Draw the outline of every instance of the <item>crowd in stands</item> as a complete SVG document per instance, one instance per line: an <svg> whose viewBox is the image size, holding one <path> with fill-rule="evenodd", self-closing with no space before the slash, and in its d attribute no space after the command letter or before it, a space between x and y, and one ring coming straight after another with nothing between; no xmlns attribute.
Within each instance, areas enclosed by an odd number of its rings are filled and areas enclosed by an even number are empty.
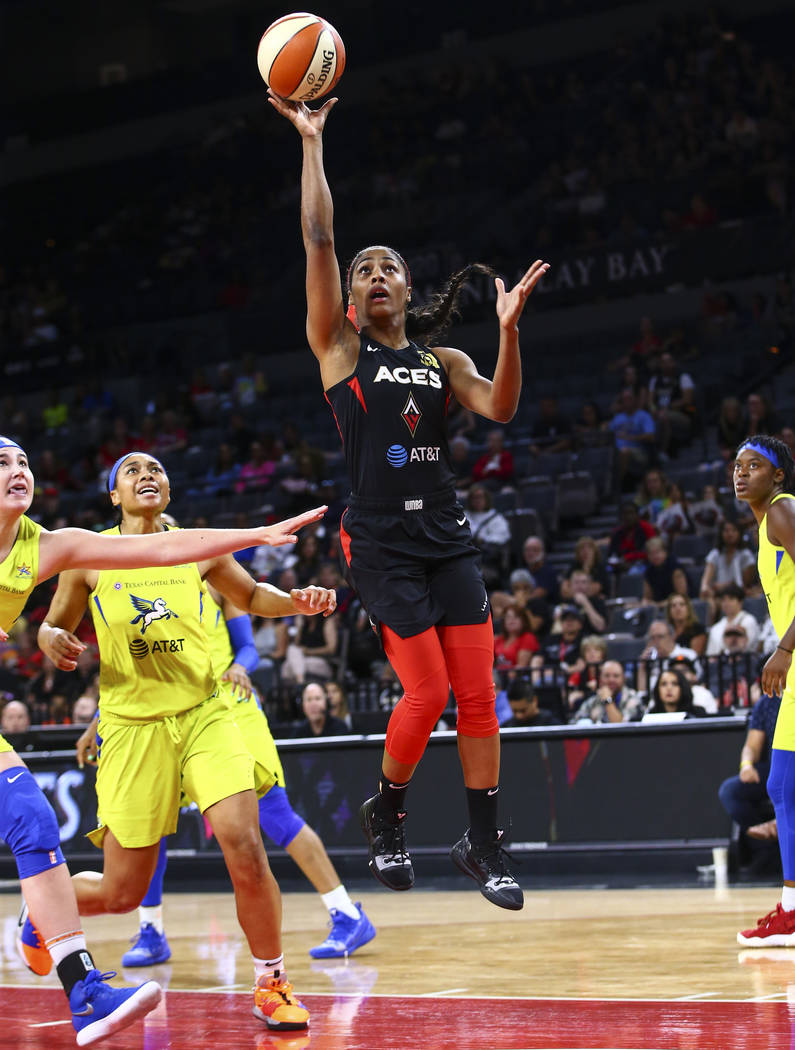
<svg viewBox="0 0 795 1050"><path fill-rule="evenodd" d="M12 186L6 241L13 255L0 270L0 428L28 449L38 486L30 514L48 528L71 524L99 530L115 523L106 490L108 470L121 453L133 448L161 457L172 481L172 511L181 525L252 524L328 503L326 519L291 548L256 548L237 555L252 575L286 589L314 582L338 588L338 611L327 619L255 622L259 665L252 676L279 723L321 724L312 683L343 691L340 720L355 729L390 710L402 693L362 607L341 573L338 526L348 488L329 407L269 367L268 356L224 327L227 352L164 327L156 341L130 335L133 322L211 313L241 319L266 309L275 326L284 311L302 317L295 171L271 164L289 134L264 105L259 115L244 114L199 143L180 137L167 151L60 176L62 213L26 206L42 185ZM769 376L752 385L767 347L770 375L792 358L795 303L791 273L782 272L768 291L742 296L708 285L691 323L666 326L647 316L629 321L637 331L610 344L599 368L593 345L569 366L552 351L527 370L521 408L509 427L493 427L455 404L450 411L451 451L458 493L481 553L495 622L495 673L500 717L505 725L632 721L664 713L698 717L747 707L758 693L758 662L776 644L755 572L755 521L733 494L728 471L738 442L751 433L776 433L795 450L795 430L773 400ZM340 119L339 164L348 147L379 162L343 173L337 205L355 243L370 243L372 230L400 242L409 212L418 247L447 240L463 214L470 216L467 252L509 267L517 240L541 255L667 238L684 245L722 222L792 219L792 174L784 147L795 110L795 76L774 15L732 25L715 13L666 16L639 44L529 71L474 58L467 72L429 63L420 75L398 82L382 72L373 87L382 121L356 121L363 100L351 99L349 122ZM0 652L3 723L64 724L84 720L97 700L95 639L88 620L79 629L88 646L77 672L65 676L47 663L34 641L53 589L43 584ZM45 391L24 384L31 365L43 371L55 352L70 368ZM729 359L738 338L746 353L735 369ZM294 263L285 262L282 244L293 245ZM46 222L62 231L55 244Z"/></svg>

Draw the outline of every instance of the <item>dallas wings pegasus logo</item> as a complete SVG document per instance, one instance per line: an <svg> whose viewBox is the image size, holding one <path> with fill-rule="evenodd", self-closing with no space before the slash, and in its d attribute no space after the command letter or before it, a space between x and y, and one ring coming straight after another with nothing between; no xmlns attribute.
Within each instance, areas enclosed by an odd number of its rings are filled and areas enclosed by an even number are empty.
<svg viewBox="0 0 795 1050"><path fill-rule="evenodd" d="M179 618L178 614L169 609L164 599L159 597L152 601L130 594L130 600L138 614L129 622L133 626L141 621L141 632L142 636L151 624L162 619Z"/></svg>

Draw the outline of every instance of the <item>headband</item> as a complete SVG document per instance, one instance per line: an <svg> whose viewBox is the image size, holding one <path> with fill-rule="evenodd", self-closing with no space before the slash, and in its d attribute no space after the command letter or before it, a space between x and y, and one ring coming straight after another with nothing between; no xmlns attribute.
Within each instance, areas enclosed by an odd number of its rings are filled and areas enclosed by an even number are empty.
<svg viewBox="0 0 795 1050"><path fill-rule="evenodd" d="M146 456L153 459L157 458L147 453L132 451L120 456L110 470L108 477L108 491L110 492L115 488L115 484L118 471L124 461L131 456L136 455ZM157 460L158 464L161 461Z"/></svg>
<svg viewBox="0 0 795 1050"><path fill-rule="evenodd" d="M757 442L753 441L747 441L742 444L738 450L737 455L747 449L751 449L757 452L767 459L776 469L781 469L778 456L775 452L767 449Z"/></svg>
<svg viewBox="0 0 795 1050"><path fill-rule="evenodd" d="M13 439L0 435L0 448L15 447L25 454L25 450L16 442Z"/></svg>
<svg viewBox="0 0 795 1050"><path fill-rule="evenodd" d="M387 246L377 246L373 245L361 250L355 255L348 269L346 277L346 291L350 294L352 273L354 266L359 259L367 253L375 248L380 247L395 255L403 267L405 271L407 279L407 286L411 288L411 275L408 267L402 256L394 249Z"/></svg>

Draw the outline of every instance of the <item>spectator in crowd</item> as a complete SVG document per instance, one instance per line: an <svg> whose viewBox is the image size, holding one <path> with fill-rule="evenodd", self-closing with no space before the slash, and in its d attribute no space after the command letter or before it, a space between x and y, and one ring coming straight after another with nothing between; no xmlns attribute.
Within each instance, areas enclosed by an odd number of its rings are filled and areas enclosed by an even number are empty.
<svg viewBox="0 0 795 1050"><path fill-rule="evenodd" d="M695 662L687 657L681 655L671 658L669 666L680 671L690 684L694 703L702 707L709 714L717 714L719 710L718 700L708 688L698 681L699 670Z"/></svg>
<svg viewBox="0 0 795 1050"><path fill-rule="evenodd" d="M539 536L530 535L525 540L522 547L523 566L530 572L534 583L530 596L531 600L542 600L552 605L557 601L559 589L557 571L546 561L546 548L543 540Z"/></svg>
<svg viewBox="0 0 795 1050"><path fill-rule="evenodd" d="M604 597L608 589L608 576L600 546L592 536L581 536L576 543L574 553L574 559L566 574L568 578L575 569L581 569L588 573L593 583L594 589L594 596Z"/></svg>
<svg viewBox="0 0 795 1050"><path fill-rule="evenodd" d="M472 470L473 480L485 483L496 489L513 484L514 478L514 463L512 453L504 447L504 430L495 428L488 432L486 440L487 448L486 452L477 459Z"/></svg>
<svg viewBox="0 0 795 1050"><path fill-rule="evenodd" d="M530 437L530 453L535 456L543 452L552 453L567 451L572 447L572 425L569 419L560 412L557 398L550 396L540 398L538 415L533 426Z"/></svg>
<svg viewBox="0 0 795 1050"><path fill-rule="evenodd" d="M670 668L661 672L652 690L651 702L647 709L646 714L685 712L687 718L704 717L707 713L702 707L694 703L692 691L689 683L683 674L677 669Z"/></svg>
<svg viewBox="0 0 795 1050"><path fill-rule="evenodd" d="M702 673L697 655L691 648L675 643L672 626L667 620L659 619L650 623L646 636L646 645L641 653L637 673L636 686L642 692L649 692L654 688L661 670L668 668L676 658L685 657L692 661L700 681Z"/></svg>
<svg viewBox="0 0 795 1050"><path fill-rule="evenodd" d="M343 721L350 732L352 730L353 723L346 692L342 685L334 679L332 679L326 683L325 689L328 701L328 706L330 715Z"/></svg>
<svg viewBox="0 0 795 1050"><path fill-rule="evenodd" d="M719 529L717 546L707 554L700 586L700 597L710 602L710 608L714 610L715 601L720 598L730 585L741 588L744 596L749 594L753 588L757 578L754 555L745 543L738 527L733 521L727 519L722 522Z"/></svg>
<svg viewBox="0 0 795 1050"><path fill-rule="evenodd" d="M184 452L188 445L188 434L174 409L167 409L161 413L160 422L155 438L154 451L157 456L166 456L170 454Z"/></svg>
<svg viewBox="0 0 795 1050"><path fill-rule="evenodd" d="M300 586L305 586L313 582L319 573L322 562L322 557L318 535L313 530L304 530L299 537L285 563L286 567L293 569Z"/></svg>
<svg viewBox="0 0 795 1050"><path fill-rule="evenodd" d="M643 603L661 605L673 593L687 596L688 590L687 576L675 556L669 553L666 541L662 536L654 536L646 542L647 559L644 574Z"/></svg>
<svg viewBox="0 0 795 1050"><path fill-rule="evenodd" d="M345 616L345 621L348 631L347 667L359 679L370 679L375 672L380 672L385 658L380 642L367 613L358 596L353 596Z"/></svg>
<svg viewBox="0 0 795 1050"><path fill-rule="evenodd" d="M721 651L718 655L718 684L722 690L720 701L722 707L729 708L748 707L760 694L760 689L753 670L756 659L751 657L748 632L741 623L728 624L724 631Z"/></svg>
<svg viewBox="0 0 795 1050"><path fill-rule="evenodd" d="M288 642L288 625L284 619L255 617L252 621L253 638L258 658L257 666L250 673L252 680L260 692L266 693L272 688L278 677L277 668L286 654Z"/></svg>
<svg viewBox="0 0 795 1050"><path fill-rule="evenodd" d="M648 465L654 452L656 439L654 419L647 411L638 407L637 397L631 388L626 388L620 394L619 409L607 424L609 430L614 434L618 458L619 481L623 492L635 480Z"/></svg>
<svg viewBox="0 0 795 1050"><path fill-rule="evenodd" d="M291 734L294 738L338 736L349 734L349 728L343 720L332 715L329 710L328 698L323 683L316 681L310 681L305 684L301 694L301 707L304 718L295 725Z"/></svg>
<svg viewBox="0 0 795 1050"><path fill-rule="evenodd" d="M0 714L0 731L3 735L24 733L29 729L31 722L30 711L26 704L21 701L12 699L7 701Z"/></svg>
<svg viewBox="0 0 795 1050"><path fill-rule="evenodd" d="M74 702L72 706L71 717L72 724L79 725L86 725L90 723L96 713L98 705L96 696L89 693L82 693Z"/></svg>
<svg viewBox="0 0 795 1050"><path fill-rule="evenodd" d="M583 403L578 416L573 425L574 445L578 449L604 445L606 441L606 436L603 424L604 422L601 410L597 402L589 400Z"/></svg>
<svg viewBox="0 0 795 1050"><path fill-rule="evenodd" d="M294 633L288 644L281 670L282 680L290 684L303 685L309 675L326 681L333 677L333 669L331 661L337 656L339 640L338 627L338 614L336 612L326 617L313 617L295 616L293 625Z"/></svg>
<svg viewBox="0 0 795 1050"><path fill-rule="evenodd" d="M620 521L611 534L608 549L610 561L626 568L646 560L646 542L656 534L653 526L647 521L640 517L636 503L630 499L625 499L621 506Z"/></svg>
<svg viewBox="0 0 795 1050"><path fill-rule="evenodd" d="M191 495L200 493L213 497L231 494L236 488L236 484L241 468L239 463L235 462L234 450L231 444L223 441L218 447L215 462L208 471L199 490L192 490Z"/></svg>
<svg viewBox="0 0 795 1050"><path fill-rule="evenodd" d="M716 528L723 515L722 509L717 501L717 489L713 484L703 486L701 498L689 507L689 515L694 524L695 530L698 535L706 535L713 536Z"/></svg>
<svg viewBox="0 0 795 1050"><path fill-rule="evenodd" d="M559 610L558 619L559 630L551 633L544 646L544 652L547 664L558 664L567 676L579 675L586 665L580 653L584 630L585 616L580 606L571 604Z"/></svg>
<svg viewBox="0 0 795 1050"><path fill-rule="evenodd" d="M482 571L487 588L500 582L508 566L511 529L506 517L494 508L491 493L485 485L476 482L470 487L466 503L465 512L469 521L473 539L482 552Z"/></svg>
<svg viewBox="0 0 795 1050"><path fill-rule="evenodd" d="M749 394L746 400L745 423L745 436L754 436L758 434L775 434L779 428L778 420L767 397L758 390Z"/></svg>
<svg viewBox="0 0 795 1050"><path fill-rule="evenodd" d="M458 499L462 501L472 482L472 470L473 464L470 441L465 435L459 434L451 439L449 444L451 464L454 476L454 482Z"/></svg>
<svg viewBox="0 0 795 1050"><path fill-rule="evenodd" d="M600 633L607 628L607 608L604 600L598 596L594 582L588 573L580 569L576 569L561 583L561 596L567 605L576 605L581 609L585 623L590 630Z"/></svg>
<svg viewBox="0 0 795 1050"><path fill-rule="evenodd" d="M578 674L571 675L569 679L568 706L570 710L576 708L586 696L593 694L598 686L600 669L606 658L608 646L605 638L597 634L583 636L580 648L580 653L584 667Z"/></svg>
<svg viewBox="0 0 795 1050"><path fill-rule="evenodd" d="M637 491L635 499L638 506L640 516L651 524L656 526L657 520L660 515L670 504L669 489L669 481L659 468L651 468L645 472L643 479Z"/></svg>
<svg viewBox="0 0 795 1050"><path fill-rule="evenodd" d="M762 840L747 836L748 829L769 822L773 816L773 807L768 795L766 786L769 772L772 741L781 701L781 697L762 695L748 713L747 732L740 756L739 772L723 781L718 790L720 802L730 817L739 827L739 861L752 874L768 874L777 870L779 859L777 836Z"/></svg>
<svg viewBox="0 0 795 1050"><path fill-rule="evenodd" d="M666 602L666 619L672 627L675 643L683 647L692 649L698 656L703 656L707 642L707 631L705 625L698 620L692 602L687 594L671 593Z"/></svg>
<svg viewBox="0 0 795 1050"><path fill-rule="evenodd" d="M276 462L272 459L267 457L265 445L259 439L251 442L247 461L241 467L235 485L235 491L238 493L264 491L271 485L276 469Z"/></svg>
<svg viewBox="0 0 795 1050"><path fill-rule="evenodd" d="M541 708L537 690L525 676L516 676L507 689L507 696L512 712L512 717L503 723L501 728L537 727L561 724L559 719L550 712Z"/></svg>
<svg viewBox="0 0 795 1050"><path fill-rule="evenodd" d="M667 537L672 538L678 535L687 535L695 532L695 524L691 516L688 499L686 495L677 483L672 482L669 487L669 504L658 517L655 524L660 533Z"/></svg>
<svg viewBox="0 0 795 1050"><path fill-rule="evenodd" d="M649 407L657 429L657 445L664 456L674 455L678 449L687 444L690 438L695 414L695 385L691 376L680 369L671 353L665 350L659 357L658 369L649 381Z"/></svg>
<svg viewBox="0 0 795 1050"><path fill-rule="evenodd" d="M509 604L502 615L501 629L495 633L494 651L495 655L495 667L499 671L528 667L532 653L540 650L539 641L532 631L527 611L515 604Z"/></svg>
<svg viewBox="0 0 795 1050"><path fill-rule="evenodd" d="M717 655L724 651L726 630L732 628L741 628L746 634L749 649L755 649L760 635L760 625L752 614L743 609L745 590L735 583L729 583L724 588L720 598L721 618L710 628L705 652L710 656Z"/></svg>
<svg viewBox="0 0 795 1050"><path fill-rule="evenodd" d="M639 721L642 716L644 708L643 698L639 692L626 684L625 672L621 663L616 660L606 660L600 668L598 688L586 698L569 720L570 722L613 723L625 721Z"/></svg>
<svg viewBox="0 0 795 1050"><path fill-rule="evenodd" d="M747 434L747 428L740 400L734 396L727 396L722 399L719 411L717 433L719 446L722 457L727 460L733 460L735 451Z"/></svg>

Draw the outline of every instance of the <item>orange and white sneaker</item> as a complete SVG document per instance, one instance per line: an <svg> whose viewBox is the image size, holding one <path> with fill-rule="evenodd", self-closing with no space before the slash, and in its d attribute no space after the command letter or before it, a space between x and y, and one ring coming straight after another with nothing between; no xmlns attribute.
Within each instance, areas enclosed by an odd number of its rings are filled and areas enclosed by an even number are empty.
<svg viewBox="0 0 795 1050"><path fill-rule="evenodd" d="M263 976L259 978L254 988L254 1016L265 1022L270 1029L286 1031L305 1029L309 1024L309 1012L294 994L292 986L283 974L277 971L273 977Z"/></svg>
<svg viewBox="0 0 795 1050"><path fill-rule="evenodd" d="M784 911L780 902L776 908L760 919L755 928L745 930L737 933L737 943L745 947L790 947L795 946L795 910Z"/></svg>
<svg viewBox="0 0 795 1050"><path fill-rule="evenodd" d="M46 976L51 972L53 964L52 958L38 930L29 917L27 905L23 902L17 925L16 938L17 950L25 965L34 973L40 976Z"/></svg>

